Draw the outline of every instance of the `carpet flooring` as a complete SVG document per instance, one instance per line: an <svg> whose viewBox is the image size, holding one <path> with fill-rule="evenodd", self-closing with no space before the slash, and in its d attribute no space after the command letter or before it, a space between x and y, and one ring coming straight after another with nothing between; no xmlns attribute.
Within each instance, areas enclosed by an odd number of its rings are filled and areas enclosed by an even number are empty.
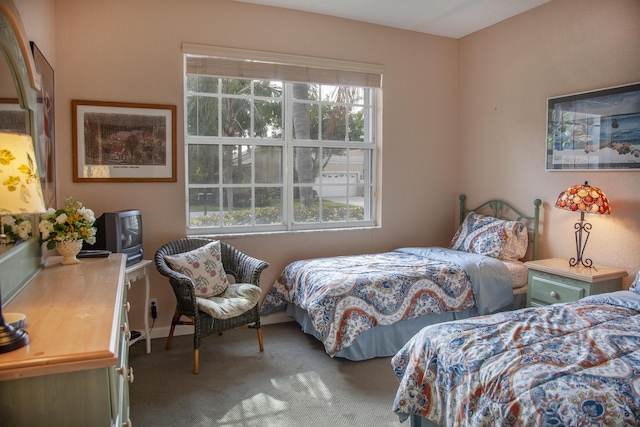
<svg viewBox="0 0 640 427"><path fill-rule="evenodd" d="M390 364L390 357L357 362L328 357L319 341L303 333L295 321L263 326L264 353L259 352L256 330L242 328L226 332L221 336L211 336L202 340L200 351L200 375L193 375L193 339L191 335L174 337L171 350L165 350L166 339L152 339L152 352L147 354L143 340L130 347L130 364L134 370L134 383L130 385L131 419L135 427L180 427L184 426L205 427L246 427L401 426L400 422L391 409L398 383Z"/></svg>

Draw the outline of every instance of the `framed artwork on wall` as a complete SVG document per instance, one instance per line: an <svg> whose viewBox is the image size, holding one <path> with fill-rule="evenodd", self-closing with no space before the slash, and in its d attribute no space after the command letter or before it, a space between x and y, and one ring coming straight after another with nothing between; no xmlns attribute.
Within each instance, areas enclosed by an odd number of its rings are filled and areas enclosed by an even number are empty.
<svg viewBox="0 0 640 427"><path fill-rule="evenodd" d="M548 98L546 169L550 171L561 170L640 170L640 82L627 85L553 98Z"/></svg>
<svg viewBox="0 0 640 427"><path fill-rule="evenodd" d="M73 176L73 182L173 182L177 181L176 170L176 105L166 105L126 103L72 100Z"/></svg>
<svg viewBox="0 0 640 427"><path fill-rule="evenodd" d="M34 59L34 63L36 70L41 76L41 86L40 90L37 94L37 109L36 120L38 120L38 126L37 149L39 150L38 157L40 161L39 168L41 184L46 207L56 207L56 181L55 158L55 121L54 70L38 48L34 42L30 42Z"/></svg>

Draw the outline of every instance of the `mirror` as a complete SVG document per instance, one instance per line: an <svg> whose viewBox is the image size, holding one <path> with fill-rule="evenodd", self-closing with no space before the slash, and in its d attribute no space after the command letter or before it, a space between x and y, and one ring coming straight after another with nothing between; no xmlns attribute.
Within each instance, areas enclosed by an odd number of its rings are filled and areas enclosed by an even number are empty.
<svg viewBox="0 0 640 427"><path fill-rule="evenodd" d="M17 133L27 134L26 126L27 115L20 105L16 88L10 66L5 57L0 57L0 132ZM20 235L24 235L24 225L18 224L27 221L31 224L31 234L32 236L35 222L31 216L23 216L16 218L11 218L7 216L2 216L2 224L5 234L3 239L0 239L0 254L4 253L15 245L21 243Z"/></svg>
<svg viewBox="0 0 640 427"><path fill-rule="evenodd" d="M16 88L10 66L4 56L0 58L0 132L17 133L26 133L26 125L27 115L20 105ZM8 232L0 243L0 255L21 242L18 234L25 234L18 232L19 226L15 220L15 218L10 221L8 217L3 217L2 227ZM26 220L30 222L33 236L34 222L32 217L19 217L18 221ZM15 234L7 230L16 230Z"/></svg>
<svg viewBox="0 0 640 427"><path fill-rule="evenodd" d="M0 50L2 54L0 68L0 116L7 115L4 119L0 117L0 126L22 126L21 132L33 136L35 146L38 142L38 134L35 116L37 109L37 92L40 88L39 77L35 70L33 58L18 12L12 0L0 0ZM42 269L42 255L37 230L34 223L33 231L34 237L15 246L0 255L0 290L2 297L3 306L33 277ZM7 110L3 110L2 104L6 104Z"/></svg>
<svg viewBox="0 0 640 427"><path fill-rule="evenodd" d="M2 57L0 60L0 131L15 133L27 133L26 125L27 115L20 105L12 73L6 58Z"/></svg>

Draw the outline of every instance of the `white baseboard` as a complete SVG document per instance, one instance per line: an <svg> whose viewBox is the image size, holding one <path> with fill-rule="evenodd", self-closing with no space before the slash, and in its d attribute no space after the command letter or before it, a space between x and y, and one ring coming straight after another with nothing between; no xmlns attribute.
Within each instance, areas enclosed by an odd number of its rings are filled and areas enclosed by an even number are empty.
<svg viewBox="0 0 640 427"><path fill-rule="evenodd" d="M288 316L283 312L277 312L261 318L260 322L262 326L272 324L294 321L294 319ZM170 328L169 326L165 327L153 328L150 333L150 339L163 338L167 338L169 334ZM193 335L193 326L189 325L179 325L175 327L174 336L189 335Z"/></svg>

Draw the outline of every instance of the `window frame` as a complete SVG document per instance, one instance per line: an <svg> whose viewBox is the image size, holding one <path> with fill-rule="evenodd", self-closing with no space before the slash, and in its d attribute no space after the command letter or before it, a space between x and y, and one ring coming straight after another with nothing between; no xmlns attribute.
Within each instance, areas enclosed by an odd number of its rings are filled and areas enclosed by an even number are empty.
<svg viewBox="0 0 640 427"><path fill-rule="evenodd" d="M185 182L185 202L187 235L242 235L340 229L352 229L375 227L379 221L378 202L379 189L378 176L381 127L381 88L364 87L366 95L361 106L366 113L364 121L371 121L364 127L373 134L370 142L358 141L348 141L348 132L344 141L327 141L322 139L300 140L293 137L292 111L293 105L292 82L274 78L270 80L282 82L282 92L279 98L282 103L282 139L259 138L255 136L254 128L253 107L251 111L251 134L248 138L242 137L226 137L219 128L216 136L205 136L189 135L189 97L200 92L190 92L188 85L187 59L191 54L185 51L184 90ZM369 179L357 184L349 184L348 177L345 184L333 185L342 188L360 187L367 188L364 192L365 210L368 214L367 219L336 221L328 221L320 218L318 222L294 222L294 188L303 185L294 182L295 161L294 156L295 148L301 146L313 147L321 150L338 148L346 150L347 175L353 166L350 156L353 149L363 149L363 174ZM255 190L263 187L272 187L281 188L281 223L226 226L221 221L220 225L208 226L195 226L191 224L191 190L199 188L216 188L220 197L224 197L224 188L250 188L252 201L250 207L252 223L255 223ZM190 184L189 153L190 147L195 144L210 145L217 147L217 158L219 178L217 183ZM225 183L222 174L224 149L225 145L244 146L250 147L251 168L251 178L249 183ZM259 183L255 181L256 163L255 148L260 146L272 146L280 148L280 183ZM339 103L327 102L323 100L311 100L311 105L318 105L321 112L324 104L334 105ZM262 96L254 96L254 89L252 84L250 100L251 106L255 100L270 100ZM226 95L219 86L215 95L219 99ZM246 79L246 77L230 77L205 74L210 77ZM332 187L321 181L310 185ZM224 201L219 200L215 211L220 212L219 207L224 205ZM354 105L346 103L347 112ZM251 80L269 80L265 79L247 78ZM350 197L347 191L346 199L348 203ZM319 213L321 217L323 211L320 207ZM334 85L356 87L352 85ZM237 53L245 51L232 50ZM205 96L213 96L209 92Z"/></svg>

